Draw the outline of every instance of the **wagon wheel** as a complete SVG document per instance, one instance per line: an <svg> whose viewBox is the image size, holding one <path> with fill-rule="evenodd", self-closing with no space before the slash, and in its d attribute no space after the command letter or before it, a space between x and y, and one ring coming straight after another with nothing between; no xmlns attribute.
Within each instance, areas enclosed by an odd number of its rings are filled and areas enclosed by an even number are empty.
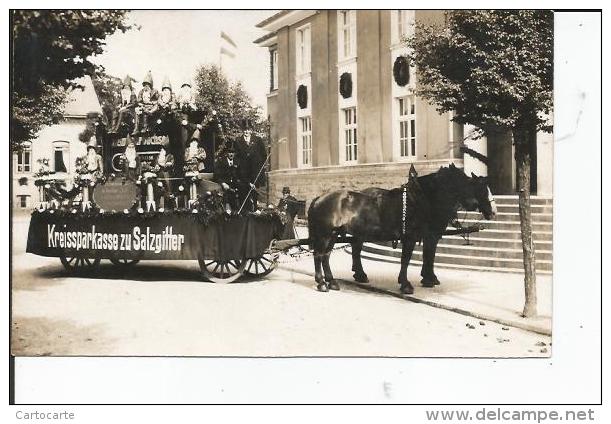
<svg viewBox="0 0 611 424"><path fill-rule="evenodd" d="M239 278L242 274L246 265L246 260L226 260L226 261L210 259L199 259L200 270L204 278L215 283L223 284L232 282Z"/></svg>
<svg viewBox="0 0 611 424"><path fill-rule="evenodd" d="M114 265L124 268L131 267L138 263L141 259L132 259L126 258L112 257L111 259L110 257L110 262Z"/></svg>
<svg viewBox="0 0 611 424"><path fill-rule="evenodd" d="M142 250L140 257L136 258L128 258L122 257L115 253L113 254L112 255L109 259L112 264L122 268L128 268L133 266L140 262L140 258L144 252Z"/></svg>
<svg viewBox="0 0 611 424"><path fill-rule="evenodd" d="M98 266L100 262L100 258L98 257L91 258L80 255L67 254L63 254L60 256L60 260L65 269L70 273L74 274L79 273L89 272L95 270Z"/></svg>
<svg viewBox="0 0 611 424"><path fill-rule="evenodd" d="M264 253L264 254L256 258L246 260L246 264L244 272L245 275L255 277L262 277L267 275L273 271L278 265L277 259L279 255L270 253Z"/></svg>

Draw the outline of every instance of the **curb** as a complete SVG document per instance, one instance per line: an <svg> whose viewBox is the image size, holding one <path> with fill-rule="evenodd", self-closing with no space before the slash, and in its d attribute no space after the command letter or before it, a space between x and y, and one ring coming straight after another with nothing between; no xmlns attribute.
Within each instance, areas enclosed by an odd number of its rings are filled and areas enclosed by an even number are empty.
<svg viewBox="0 0 611 424"><path fill-rule="evenodd" d="M520 329L551 337L552 331L544 327L536 325L508 320L455 307L424 299L411 295L404 295L399 292L395 292L390 290L370 285L347 280L340 278L335 279L348 285L376 293L383 294L402 299L415 303L418 303L470 317ZM314 277L315 273L297 270L283 266L278 266L278 268L288 271L294 272Z"/></svg>

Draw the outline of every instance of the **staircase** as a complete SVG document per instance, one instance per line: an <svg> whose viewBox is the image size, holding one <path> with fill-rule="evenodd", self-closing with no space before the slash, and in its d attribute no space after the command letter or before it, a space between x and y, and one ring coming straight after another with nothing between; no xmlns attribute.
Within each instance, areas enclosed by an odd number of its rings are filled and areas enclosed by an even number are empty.
<svg viewBox="0 0 611 424"><path fill-rule="evenodd" d="M459 219L467 226L479 223L484 225L485 229L479 232L470 234L467 240L462 236L444 236L439 242L435 259L435 266L447 268L486 271L523 273L523 260L517 196L500 196L495 196L498 211L495 221L485 221L479 212L459 212ZM533 233L535 244L537 273L552 274L552 242L553 198L533 196L531 200L531 210L533 222ZM362 257L385 262L400 263L401 247L392 250L391 243L366 243L363 247ZM419 265L422 263L422 246L418 244L414 251L411 263Z"/></svg>

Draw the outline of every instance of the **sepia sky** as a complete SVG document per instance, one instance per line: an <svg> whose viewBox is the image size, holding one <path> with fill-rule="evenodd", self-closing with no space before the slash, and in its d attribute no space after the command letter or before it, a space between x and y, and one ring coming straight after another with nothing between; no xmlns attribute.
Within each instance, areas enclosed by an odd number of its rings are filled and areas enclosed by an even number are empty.
<svg viewBox="0 0 611 424"><path fill-rule="evenodd" d="M235 60L223 55L223 68L231 79L241 79L255 103L265 107L269 81L268 68L269 58L267 49L255 46L253 41L265 33L254 25L276 12L271 10L255 11L130 11L129 21L142 27L138 30L132 30L125 33L118 33L108 37L105 53L93 59L104 66L109 74L122 78L128 73L140 83L148 69L152 70L155 88L159 89L165 75L169 76L174 90L178 89L185 78L192 80L197 65L211 63L219 64L220 47L223 45L236 52ZM220 31L227 33L237 43L237 49L230 46L221 40Z"/></svg>

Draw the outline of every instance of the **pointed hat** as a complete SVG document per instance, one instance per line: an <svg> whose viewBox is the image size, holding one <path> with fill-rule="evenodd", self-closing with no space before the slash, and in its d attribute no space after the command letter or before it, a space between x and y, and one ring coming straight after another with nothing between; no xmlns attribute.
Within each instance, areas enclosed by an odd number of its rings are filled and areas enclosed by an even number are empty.
<svg viewBox="0 0 611 424"><path fill-rule="evenodd" d="M194 140L194 139L198 141L199 143L200 137L200 130L196 128L192 135L190 139L190 141Z"/></svg>
<svg viewBox="0 0 611 424"><path fill-rule="evenodd" d="M130 75L126 75L124 79L123 80L122 84L129 87L130 88L132 88L132 83L133 79Z"/></svg>
<svg viewBox="0 0 611 424"><path fill-rule="evenodd" d="M153 79L151 71L149 70L145 76L142 84L148 83L152 88L153 86Z"/></svg>
<svg viewBox="0 0 611 424"><path fill-rule="evenodd" d="M161 89L168 88L171 90L172 90L172 86L170 81L168 77L166 75L163 81L163 82Z"/></svg>

